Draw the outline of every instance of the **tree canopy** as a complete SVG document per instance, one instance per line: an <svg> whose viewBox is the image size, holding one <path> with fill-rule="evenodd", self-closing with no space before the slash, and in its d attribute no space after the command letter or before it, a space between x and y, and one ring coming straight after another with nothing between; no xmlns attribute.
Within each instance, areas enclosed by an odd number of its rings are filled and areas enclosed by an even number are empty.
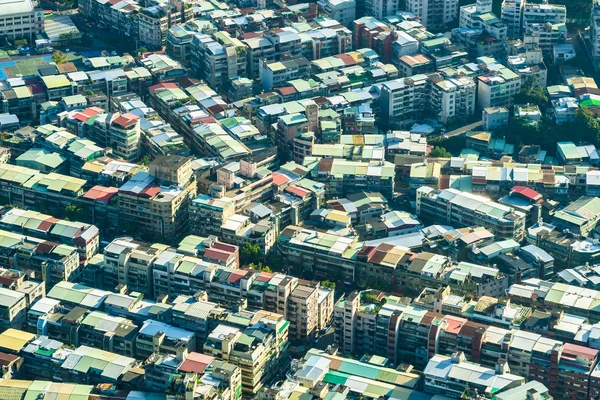
<svg viewBox="0 0 600 400"><path fill-rule="evenodd" d="M549 100L548 96L543 88L534 86L531 82L525 86L521 88L520 92L515 95L514 102L516 104L532 104L536 105L543 111L548 105Z"/></svg>
<svg viewBox="0 0 600 400"><path fill-rule="evenodd" d="M240 250L240 261L241 265L259 264L261 259L260 248L258 245L253 245L249 242L245 242L242 246Z"/></svg>
<svg viewBox="0 0 600 400"><path fill-rule="evenodd" d="M543 118L538 125L529 124L527 120L515 119L511 120L506 128L498 133L506 138L509 143L513 143L517 146L535 144L540 145L542 149L546 150L552 153L556 150L556 143L563 141L571 141L575 143L583 142L598 145L600 142L600 123L593 113L586 108L580 108L576 111L575 120L558 125L549 118Z"/></svg>
<svg viewBox="0 0 600 400"><path fill-rule="evenodd" d="M58 65L63 64L67 62L67 55L64 53L58 50L57 50L53 52L52 60L53 62Z"/></svg>
<svg viewBox="0 0 600 400"><path fill-rule="evenodd" d="M444 147L441 147L435 146L433 150L431 151L429 155L430 157L443 158L449 158L451 157L451 153L447 151Z"/></svg>

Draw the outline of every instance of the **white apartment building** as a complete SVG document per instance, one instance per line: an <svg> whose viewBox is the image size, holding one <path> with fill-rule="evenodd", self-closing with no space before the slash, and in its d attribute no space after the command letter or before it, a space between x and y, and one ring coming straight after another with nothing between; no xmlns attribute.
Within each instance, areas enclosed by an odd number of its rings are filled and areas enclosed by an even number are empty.
<svg viewBox="0 0 600 400"><path fill-rule="evenodd" d="M457 19L459 14L459 4L458 0L406 0L406 10L411 12L419 17L420 21L428 30L433 31L443 30L446 24L451 23Z"/></svg>
<svg viewBox="0 0 600 400"><path fill-rule="evenodd" d="M472 78L465 77L442 80L431 80L431 93L430 98L432 111L434 112L437 119L444 124L455 118L465 118L474 114L475 108L476 86Z"/></svg>
<svg viewBox="0 0 600 400"><path fill-rule="evenodd" d="M34 8L34 3L30 0L2 0L0 3L1 7L0 20L0 37L6 38L10 40L21 38L26 38L32 41L35 37L35 35L43 33L44 29L44 21L43 10Z"/></svg>
<svg viewBox="0 0 600 400"><path fill-rule="evenodd" d="M419 43L414 37L403 31L398 30L393 33L397 36L392 44L392 63L397 66L399 61L400 57L407 55L414 55L418 53Z"/></svg>
<svg viewBox="0 0 600 400"><path fill-rule="evenodd" d="M355 0L320 0L317 2L319 9L319 15L325 15L332 19L336 20L346 27L351 27L356 17L356 4Z"/></svg>
<svg viewBox="0 0 600 400"><path fill-rule="evenodd" d="M478 77L478 104L480 108L509 106L513 104L514 96L520 91L521 85L521 78L514 72L508 68L503 67L496 71Z"/></svg>
<svg viewBox="0 0 600 400"><path fill-rule="evenodd" d="M566 8L564 5L542 4L533 4L525 3L522 12L522 25L526 33L529 25L534 24L546 23L557 24L566 22Z"/></svg>
<svg viewBox="0 0 600 400"><path fill-rule="evenodd" d="M566 43L567 41L567 28L565 23L559 23L555 24L549 23L533 23L528 25L524 35L537 35L539 38L539 45L544 53L548 53L552 52L554 46Z"/></svg>
<svg viewBox="0 0 600 400"><path fill-rule="evenodd" d="M592 44L592 49L591 49L593 57L600 57L600 2L595 1L594 6L591 13L590 30L590 40Z"/></svg>
<svg viewBox="0 0 600 400"><path fill-rule="evenodd" d="M481 29L486 31L493 37L499 40L504 40L507 36L507 27L505 23L494 15L491 11L491 1L487 0L479 0L476 4L464 6L460 8L459 28L477 29Z"/></svg>
<svg viewBox="0 0 600 400"><path fill-rule="evenodd" d="M482 126L485 131L492 131L497 130L504 127L508 125L509 117L509 110L504 107L492 107L486 108L482 111Z"/></svg>
<svg viewBox="0 0 600 400"><path fill-rule="evenodd" d="M502 4L501 11L501 18L507 26L507 34L509 38L516 38L520 37L521 33L521 20L523 7L525 3L525 0L504 0Z"/></svg>
<svg viewBox="0 0 600 400"><path fill-rule="evenodd" d="M195 34L192 42L191 55L192 69L207 82L210 87L216 90L233 78L246 75L246 45L236 38L231 37L227 32L218 32L213 35L199 34Z"/></svg>
<svg viewBox="0 0 600 400"><path fill-rule="evenodd" d="M397 14L400 10L400 0L371 0L366 2L365 3L367 12L371 15L380 20L387 16Z"/></svg>
<svg viewBox="0 0 600 400"><path fill-rule="evenodd" d="M383 83L381 90L381 107L382 115L388 115L393 119L400 120L413 118L424 111L427 107L429 98L428 95L428 78L424 75L416 75L409 78L402 78Z"/></svg>

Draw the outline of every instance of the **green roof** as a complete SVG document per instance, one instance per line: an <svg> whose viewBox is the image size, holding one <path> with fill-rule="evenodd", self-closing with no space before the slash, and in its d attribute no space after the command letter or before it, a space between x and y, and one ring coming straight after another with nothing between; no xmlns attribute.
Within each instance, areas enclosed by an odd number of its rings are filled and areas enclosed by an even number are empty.
<svg viewBox="0 0 600 400"><path fill-rule="evenodd" d="M349 377L345 374L334 371L330 371L324 376L323 381L329 383L336 385L336 384L345 385L346 382L348 378Z"/></svg>

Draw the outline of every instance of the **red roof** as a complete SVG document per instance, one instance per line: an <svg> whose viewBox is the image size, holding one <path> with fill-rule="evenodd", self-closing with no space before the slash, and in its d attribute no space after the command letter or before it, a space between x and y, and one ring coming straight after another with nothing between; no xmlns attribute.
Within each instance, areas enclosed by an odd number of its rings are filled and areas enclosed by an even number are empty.
<svg viewBox="0 0 600 400"><path fill-rule="evenodd" d="M297 92L293 86L288 86L284 87L276 88L275 91L279 92L282 96L286 96L291 95L297 93Z"/></svg>
<svg viewBox="0 0 600 400"><path fill-rule="evenodd" d="M4 353L0 353L0 366L5 366L9 365L16 360L20 358L19 357L15 355Z"/></svg>
<svg viewBox="0 0 600 400"><path fill-rule="evenodd" d="M55 222L56 221L47 220L43 220L37 228L37 230L46 232L50 230Z"/></svg>
<svg viewBox="0 0 600 400"><path fill-rule="evenodd" d="M186 88L187 88L196 84L200 82L199 80L187 77L181 77L177 79L177 82L181 87Z"/></svg>
<svg viewBox="0 0 600 400"><path fill-rule="evenodd" d="M131 113L125 113L120 116L113 121L113 123L120 126L124 128L128 128L136 124L139 119L140 118L136 115Z"/></svg>
<svg viewBox="0 0 600 400"><path fill-rule="evenodd" d="M261 282L267 282L271 280L274 276L274 274L265 272L260 272L260 273L256 279L257 280Z"/></svg>
<svg viewBox="0 0 600 400"><path fill-rule="evenodd" d="M214 117L210 116L207 117L199 118L199 121L203 123L204 124L212 123L216 123L217 121ZM196 120L192 121L195 122L196 122Z"/></svg>
<svg viewBox="0 0 600 400"><path fill-rule="evenodd" d="M285 191L289 192L298 196L302 198L309 194L311 192L307 190L299 187L295 185L291 185L287 187L286 187Z"/></svg>
<svg viewBox="0 0 600 400"><path fill-rule="evenodd" d="M107 187L96 185L83 195L84 198L90 199L107 203L111 200L110 199L118 193L118 189L115 187Z"/></svg>
<svg viewBox="0 0 600 400"><path fill-rule="evenodd" d="M347 54L339 54L334 56L334 57L341 59L345 64L346 65L354 65L356 64L356 60L351 56Z"/></svg>
<svg viewBox="0 0 600 400"><path fill-rule="evenodd" d="M536 191L530 188L523 186L514 186L511 190L511 192L519 195L533 201L537 200L542 197L542 195Z"/></svg>
<svg viewBox="0 0 600 400"><path fill-rule="evenodd" d="M149 198L153 198L154 197L159 193L160 193L161 189L159 186L151 185L149 185L140 192L140 195L145 196Z"/></svg>
<svg viewBox="0 0 600 400"><path fill-rule="evenodd" d="M95 106L84 109L81 113L89 117L92 117L98 114L103 112L104 110L98 107Z"/></svg>
<svg viewBox="0 0 600 400"><path fill-rule="evenodd" d="M287 176L276 172L275 172L272 174L273 182L276 186L280 186L284 184L289 182L290 180Z"/></svg>
<svg viewBox="0 0 600 400"><path fill-rule="evenodd" d="M158 89L177 89L178 87L178 85L174 83L161 83L150 87L148 91L153 92L157 90Z"/></svg>
<svg viewBox="0 0 600 400"><path fill-rule="evenodd" d="M252 38L261 37L263 36L262 32L247 32L242 35L242 39L248 39Z"/></svg>
<svg viewBox="0 0 600 400"><path fill-rule="evenodd" d="M38 245L36 251L40 253L50 253L55 247L59 245L59 244L54 242L48 241L44 241Z"/></svg>
<svg viewBox="0 0 600 400"><path fill-rule="evenodd" d="M232 283L236 283L240 281L243 277L245 277L248 272L249 271L240 270L236 270L230 274L227 279L228 282Z"/></svg>
<svg viewBox="0 0 600 400"><path fill-rule="evenodd" d="M215 358L210 356L195 352L190 352L186 359L179 367L180 371L196 373L203 373L206 368L213 362Z"/></svg>
<svg viewBox="0 0 600 400"><path fill-rule="evenodd" d="M81 122L83 122L87 121L90 117L78 112L79 113L74 114L73 117L75 119Z"/></svg>
<svg viewBox="0 0 600 400"><path fill-rule="evenodd" d="M443 318L447 322L447 326L444 330L449 333L458 334L463 325L467 322L467 319L448 315Z"/></svg>
<svg viewBox="0 0 600 400"><path fill-rule="evenodd" d="M211 106L206 109L210 114L217 114L222 112L226 109L225 108L222 104L216 104L212 106Z"/></svg>
<svg viewBox="0 0 600 400"><path fill-rule="evenodd" d="M235 253L237 249L237 246L230 244L221 242L217 242L211 247L213 248L232 253Z"/></svg>
<svg viewBox="0 0 600 400"><path fill-rule="evenodd" d="M231 257L232 253L228 252L219 249L211 248L210 248L205 251L204 256L207 258L213 259L221 261L226 261Z"/></svg>
<svg viewBox="0 0 600 400"><path fill-rule="evenodd" d="M594 359L598 354L598 350L587 347L582 346L568 343L565 343L563 349L562 356L572 356L586 358Z"/></svg>

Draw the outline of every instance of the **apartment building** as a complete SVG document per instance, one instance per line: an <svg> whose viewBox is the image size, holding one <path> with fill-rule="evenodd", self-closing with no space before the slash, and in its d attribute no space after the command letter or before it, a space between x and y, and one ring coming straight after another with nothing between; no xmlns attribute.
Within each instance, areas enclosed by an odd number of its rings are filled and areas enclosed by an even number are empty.
<svg viewBox="0 0 600 400"><path fill-rule="evenodd" d="M417 16L422 24L426 27L428 31L434 31L432 32L442 31L444 27L458 19L459 15L459 2L456 0L408 0L406 3L406 10L411 12Z"/></svg>
<svg viewBox="0 0 600 400"><path fill-rule="evenodd" d="M247 48L245 44L238 39L232 37L226 32L218 32L211 36L204 34L198 34L194 35L191 46L191 64L196 73L206 81L211 88L218 90L233 78L246 76L246 54Z"/></svg>
<svg viewBox="0 0 600 400"><path fill-rule="evenodd" d="M429 104L427 76L423 75L416 75L409 78L402 78L386 82L382 84L380 101L381 107L381 112L385 113L393 120L400 121L413 118L417 118L427 110Z"/></svg>
<svg viewBox="0 0 600 400"><path fill-rule="evenodd" d="M337 21L325 18L319 24L320 28L300 33L299 34L302 41L302 55L309 60L316 60L348 52L352 50L352 33L347 27L343 26Z"/></svg>
<svg viewBox="0 0 600 400"><path fill-rule="evenodd" d="M170 27L182 22L182 12L170 4L166 5L156 5L144 8L137 14L138 34L138 42L150 50L161 50L166 42L166 36ZM175 4L179 3L182 8L182 2L174 2Z"/></svg>
<svg viewBox="0 0 600 400"><path fill-rule="evenodd" d="M424 389L426 393L437 395L443 395L455 398L462 398L468 390L475 390L482 393L488 393L492 390L500 392L521 386L525 383L525 378L508 372L508 367L503 371L499 371L476 364L467 362L464 353L458 352L450 356L436 355L431 358L424 371L425 380Z"/></svg>
<svg viewBox="0 0 600 400"><path fill-rule="evenodd" d="M540 4L526 2L523 6L522 11L522 25L525 32L527 32L532 24L561 24L566 22L566 6L557 4L548 4L548 0Z"/></svg>
<svg viewBox="0 0 600 400"><path fill-rule="evenodd" d="M417 188L417 213L423 220L432 221L439 223L443 222L456 227L475 226L483 226L497 237L504 238L513 238L519 241L523 239L525 234L525 223L526 215L509 207L490 201L486 198L453 189L436 190L429 187Z"/></svg>
<svg viewBox="0 0 600 400"><path fill-rule="evenodd" d="M506 67L502 67L498 70L477 77L477 88L478 105L480 108L497 107L507 107L512 105L514 97L520 90L522 83L518 74Z"/></svg>
<svg viewBox="0 0 600 400"><path fill-rule="evenodd" d="M0 288L0 314L1 320L0 324L4 329L11 328L22 328L26 321L27 306L28 304L26 294L13 290L4 288Z"/></svg>
<svg viewBox="0 0 600 400"><path fill-rule="evenodd" d="M1 259L2 264L15 269L24 271L31 270L33 273L33 278L45 282L46 287L50 287L58 282L65 280L74 280L78 279L81 272L81 267L79 261L79 255L76 248L66 245L4 231L0 231L0 236L5 240L2 244L3 251Z"/></svg>
<svg viewBox="0 0 600 400"><path fill-rule="evenodd" d="M190 223L190 227L191 233L198 235L212 235L221 236L221 226L235 213L235 200L229 197L214 197L204 194L200 194L192 200L189 207Z"/></svg>
<svg viewBox="0 0 600 400"><path fill-rule="evenodd" d="M78 344L121 354L127 357L135 357L135 342L138 331L138 327L131 320L121 317L116 317L100 311L91 311L82 320L77 331Z"/></svg>
<svg viewBox="0 0 600 400"><path fill-rule="evenodd" d="M249 243L253 245L259 246L261 255L268 255L275 244L277 239L275 225L273 222L265 218L255 223L251 221L250 217L237 214L233 214L221 227L221 236L225 242L233 244L242 247L244 243Z"/></svg>
<svg viewBox="0 0 600 400"><path fill-rule="evenodd" d="M342 357L334 352L321 351L314 348L309 350L301 360L292 360L292 368L287 381L270 391L292 392L292 396L309 390L308 393L321 392L323 388L332 385L343 385L351 397L357 396L361 394L367 397L376 397L379 390L387 393L401 393L409 398L423 394L417 391L419 380L419 374L409 371L396 370L387 366L386 362L379 357L371 357L367 356L359 361L349 358ZM336 384L330 377L339 377ZM328 392L330 397L332 392Z"/></svg>
<svg viewBox="0 0 600 400"><path fill-rule="evenodd" d="M552 24L550 23L541 24L543 23L533 23L528 25L525 34L529 35L533 35L539 38L539 45L545 55L553 54L555 46L567 43L568 30L565 23Z"/></svg>
<svg viewBox="0 0 600 400"><path fill-rule="evenodd" d="M153 294L153 263L168 246L159 244L148 245L148 244L137 242L130 238L119 238L112 241L104 250L104 288L113 289L121 284L126 285L129 290L142 293Z"/></svg>
<svg viewBox="0 0 600 400"><path fill-rule="evenodd" d="M115 384L120 381L127 372L138 365L137 361L130 357L126 357L120 354L109 352L86 346L79 346L71 353L61 365L59 371L60 379L64 381L89 384L93 385L101 383L111 383Z"/></svg>
<svg viewBox="0 0 600 400"><path fill-rule="evenodd" d="M394 191L395 166L387 161L377 161L365 162L340 159L322 158L316 163L315 168L312 172L312 176L316 181L325 184L325 195L330 198L337 197L344 197L348 195L362 191L378 191L390 200ZM311 157L305 157L305 164L312 162Z"/></svg>
<svg viewBox="0 0 600 400"><path fill-rule="evenodd" d="M319 14L324 15L330 18L339 21L343 25L350 28L356 18L356 4L355 0L320 0L317 2L319 9Z"/></svg>
<svg viewBox="0 0 600 400"><path fill-rule="evenodd" d="M468 5L460 7L459 28L476 29L481 29L487 32L489 35L498 40L504 40L507 36L507 26L498 18L492 13L492 3L488 0L479 0L474 4Z"/></svg>
<svg viewBox="0 0 600 400"><path fill-rule="evenodd" d="M303 79L308 78L310 71L310 63L305 57L298 57L296 58L291 58L278 61L268 62L266 60L259 64L259 73L263 89L266 92L285 85L288 81L296 79Z"/></svg>
<svg viewBox="0 0 600 400"><path fill-rule="evenodd" d="M489 107L483 109L482 114L482 126L484 130L489 131L493 131L498 130L508 125L509 115L509 111L504 107Z"/></svg>
<svg viewBox="0 0 600 400"><path fill-rule="evenodd" d="M35 6L38 4L30 0L16 0L4 3L2 16L0 19L0 36L12 41L16 39L26 38L31 43L34 41L37 35L41 35L44 31L44 17L43 10Z"/></svg>
<svg viewBox="0 0 600 400"><path fill-rule="evenodd" d="M445 124L450 121L454 121L474 115L475 109L476 87L475 83L472 79L464 77L460 78L443 79L439 76L435 75L430 75L431 85L431 109L439 121Z"/></svg>
<svg viewBox="0 0 600 400"><path fill-rule="evenodd" d="M502 21L506 24L507 28L507 38L520 38L521 36L522 24L521 26L522 20L523 7L527 0L503 0L501 8L501 17Z"/></svg>
<svg viewBox="0 0 600 400"><path fill-rule="evenodd" d="M600 3L594 1L593 7L591 11L590 22L590 28L589 30L591 46L591 53L593 57L600 57Z"/></svg>
<svg viewBox="0 0 600 400"><path fill-rule="evenodd" d="M146 320L140 328L135 340L136 356L142 359L146 359L154 353L169 354L177 354L183 352L192 352L196 350L196 342L194 333L167 324L156 320Z"/></svg>
<svg viewBox="0 0 600 400"><path fill-rule="evenodd" d="M563 230L567 229L570 232L586 237L596 228L600 220L600 199L596 197L584 196L572 202L566 207L558 211L554 214L552 224L559 230Z"/></svg>
<svg viewBox="0 0 600 400"><path fill-rule="evenodd" d="M242 393L249 395L254 395L278 372L281 364L287 356L287 345L288 322L282 319L267 324L261 323L247 328L243 330L225 325L218 325L209 335L203 347L203 353L229 362L241 368L242 382Z"/></svg>
<svg viewBox="0 0 600 400"><path fill-rule="evenodd" d="M176 156L158 156L150 163L150 172L139 172L119 188L119 217L124 223L135 224L136 229L149 234L174 238L178 238L186 232L188 221L188 208L192 198L196 195L196 181L192 173L190 157Z"/></svg>
<svg viewBox="0 0 600 400"><path fill-rule="evenodd" d="M48 215L29 210L25 210L14 208L2 208L0 211L0 227L16 233L21 233L25 235L54 241L71 246L76 247L79 253L81 262L85 262L97 253L99 245L99 230L95 226L79 222L60 220Z"/></svg>
<svg viewBox="0 0 600 400"><path fill-rule="evenodd" d="M319 291L317 287L311 287L302 285L298 285L291 293L287 300L287 305L288 311L286 314L290 323L289 328L289 335L290 339L299 341L312 340L317 333L319 328L318 319L318 311Z"/></svg>

